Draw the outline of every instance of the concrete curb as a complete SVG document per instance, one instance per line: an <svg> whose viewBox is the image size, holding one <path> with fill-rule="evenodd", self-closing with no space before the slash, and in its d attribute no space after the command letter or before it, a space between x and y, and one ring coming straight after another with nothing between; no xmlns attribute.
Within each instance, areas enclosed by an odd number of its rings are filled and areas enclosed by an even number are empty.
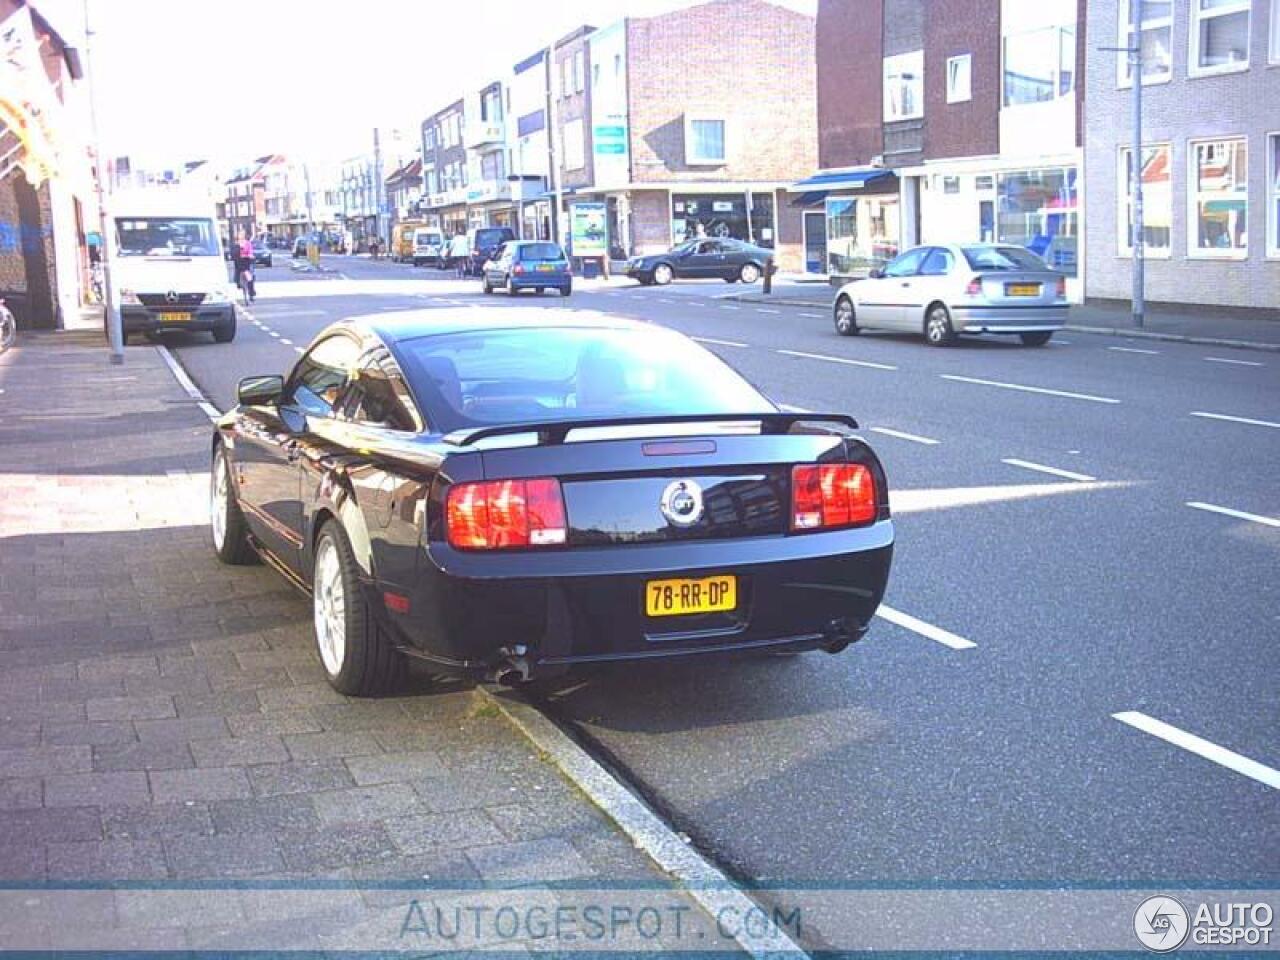
<svg viewBox="0 0 1280 960"><path fill-rule="evenodd" d="M1230 338L1189 335L1147 330L1137 330L1126 327L1109 327L1069 323L1063 328L1069 331L1101 335L1234 348L1270 352L1280 352L1280 344ZM719 299L748 303L824 309L831 307L828 302L769 297L758 295L729 294Z"/></svg>
<svg viewBox="0 0 1280 960"><path fill-rule="evenodd" d="M683 891L714 919L730 909L742 917L748 910L762 910L722 872L678 836L673 829L544 714L513 691L498 691L481 686L476 692L496 708L537 748L549 756L566 776L630 838L634 846L648 855L659 868L676 879ZM780 957L803 958L809 956L779 929L764 942L750 937L744 928L734 939L752 958Z"/></svg>

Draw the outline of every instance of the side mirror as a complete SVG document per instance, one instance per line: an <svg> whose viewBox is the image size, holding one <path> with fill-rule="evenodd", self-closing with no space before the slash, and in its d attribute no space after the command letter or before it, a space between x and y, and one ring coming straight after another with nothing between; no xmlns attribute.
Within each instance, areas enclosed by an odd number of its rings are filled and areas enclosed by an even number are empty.
<svg viewBox="0 0 1280 960"><path fill-rule="evenodd" d="M249 376L240 380L237 387L237 402L243 406L258 406L275 404L280 400L284 389L284 379L281 375Z"/></svg>
<svg viewBox="0 0 1280 960"><path fill-rule="evenodd" d="M885 272L883 268L876 267L869 272L868 277L872 279L879 279L885 277Z"/></svg>

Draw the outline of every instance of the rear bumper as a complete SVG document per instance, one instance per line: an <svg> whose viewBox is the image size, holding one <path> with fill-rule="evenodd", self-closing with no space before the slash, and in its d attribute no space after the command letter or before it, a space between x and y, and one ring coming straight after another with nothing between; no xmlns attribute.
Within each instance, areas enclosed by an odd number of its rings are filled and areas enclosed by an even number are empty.
<svg viewBox="0 0 1280 960"><path fill-rule="evenodd" d="M511 276L511 283L517 289L521 290L539 288L557 288L570 286L572 282L572 276L562 273L533 273L519 276Z"/></svg>
<svg viewBox="0 0 1280 960"><path fill-rule="evenodd" d="M428 659L445 672L492 676L512 668L526 677L554 674L580 663L728 655L766 649L839 649L863 634L885 590L892 556L893 530L890 519L866 528L810 535L627 546L500 555L465 554L433 542L421 559L422 576L411 594L410 614L387 614L405 649ZM731 612L673 617L648 617L644 609L645 586L651 579L697 577L731 573L738 578L738 607Z"/></svg>
<svg viewBox="0 0 1280 960"><path fill-rule="evenodd" d="M203 305L195 308L183 309L175 308L172 312L180 312L189 313L190 319L179 322L162 322L159 315L164 311L143 306L122 306L121 311L123 330L127 332L139 332L169 330L185 330L210 331L217 325L232 322L234 314L234 304Z"/></svg>
<svg viewBox="0 0 1280 960"><path fill-rule="evenodd" d="M1069 307L1063 303L1045 306L1003 307L984 305L958 305L951 307L953 326L957 332L978 333L1015 333L1045 331L1062 329L1067 322Z"/></svg>

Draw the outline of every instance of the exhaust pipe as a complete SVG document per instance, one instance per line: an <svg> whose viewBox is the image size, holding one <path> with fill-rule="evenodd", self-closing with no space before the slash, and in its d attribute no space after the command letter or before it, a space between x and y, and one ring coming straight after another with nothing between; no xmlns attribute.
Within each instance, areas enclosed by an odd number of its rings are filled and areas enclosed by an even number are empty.
<svg viewBox="0 0 1280 960"><path fill-rule="evenodd" d="M492 670L492 677L495 682L504 686L515 687L528 682L531 674L531 667L527 657L528 649L526 645L515 645L511 647L504 647L499 652L499 660Z"/></svg>

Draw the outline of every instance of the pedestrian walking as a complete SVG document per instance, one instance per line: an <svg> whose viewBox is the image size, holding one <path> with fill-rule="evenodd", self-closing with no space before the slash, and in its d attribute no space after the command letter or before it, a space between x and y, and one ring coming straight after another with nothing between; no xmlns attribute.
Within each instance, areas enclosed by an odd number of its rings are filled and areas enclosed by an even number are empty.
<svg viewBox="0 0 1280 960"><path fill-rule="evenodd" d="M235 275L235 280L237 287L243 290L247 301L251 302L256 299L256 288L253 273L253 250L248 231L242 231L241 239L236 248L234 257Z"/></svg>

